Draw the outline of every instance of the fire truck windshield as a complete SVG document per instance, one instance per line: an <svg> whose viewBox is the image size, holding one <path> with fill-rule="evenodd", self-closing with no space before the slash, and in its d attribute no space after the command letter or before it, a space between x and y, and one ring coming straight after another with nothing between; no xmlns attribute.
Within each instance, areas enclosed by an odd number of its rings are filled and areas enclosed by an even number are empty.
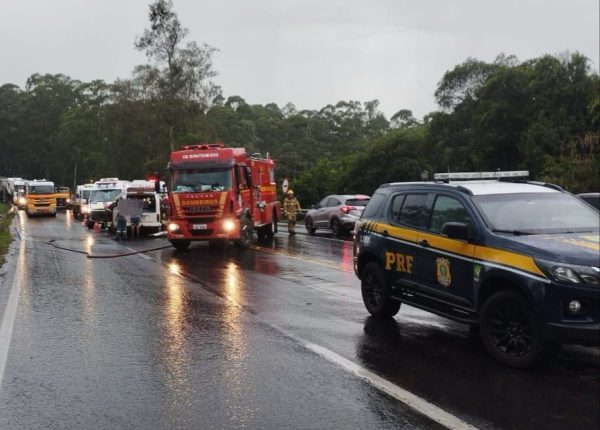
<svg viewBox="0 0 600 430"><path fill-rule="evenodd" d="M181 192L199 192L220 191L229 190L231 187L231 168L224 169L196 170L182 170L174 171L172 175L172 192L178 193Z"/></svg>

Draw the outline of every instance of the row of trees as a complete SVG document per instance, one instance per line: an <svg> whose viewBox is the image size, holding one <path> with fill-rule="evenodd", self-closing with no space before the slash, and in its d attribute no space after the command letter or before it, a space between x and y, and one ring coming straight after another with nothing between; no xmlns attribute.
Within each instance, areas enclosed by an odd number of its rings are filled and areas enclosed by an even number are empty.
<svg viewBox="0 0 600 430"><path fill-rule="evenodd" d="M215 76L211 60L214 48L186 41L187 30L181 26L170 1L158 0L150 6L150 26L136 42L136 47L146 53L150 63L136 67L131 78L110 83L102 81L81 82L64 75L32 75L23 89L9 83L0 87L0 175L46 178L68 185L104 176L139 178L152 171L165 169L170 150L184 143L219 140L230 146L244 146L251 152L269 153L277 162L278 178L288 177L304 205L313 203L327 193L371 193L381 182L418 180L434 171L529 169L535 179L557 183L574 192L600 190L599 165L600 77L591 71L589 60L577 53L560 57L546 56L522 62L503 54L491 63L469 59L444 74L434 95L441 109L418 120L405 108L388 119L378 108L378 101L341 101L318 110L297 110L292 103L285 106L248 104L241 96L224 97L213 80Z"/></svg>

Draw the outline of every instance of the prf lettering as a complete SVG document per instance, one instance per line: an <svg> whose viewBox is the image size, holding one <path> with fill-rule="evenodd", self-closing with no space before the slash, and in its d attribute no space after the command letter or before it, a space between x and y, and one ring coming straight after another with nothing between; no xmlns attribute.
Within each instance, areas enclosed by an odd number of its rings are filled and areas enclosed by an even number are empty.
<svg viewBox="0 0 600 430"><path fill-rule="evenodd" d="M385 270L391 270L393 269L397 272L401 272L412 273L413 256L399 253L389 252L389 251L385 253Z"/></svg>

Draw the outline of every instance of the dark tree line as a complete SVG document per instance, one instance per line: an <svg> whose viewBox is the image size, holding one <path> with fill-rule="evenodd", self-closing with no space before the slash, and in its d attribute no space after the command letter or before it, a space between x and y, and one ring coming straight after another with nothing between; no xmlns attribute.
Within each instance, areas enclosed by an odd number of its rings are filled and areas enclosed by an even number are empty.
<svg viewBox="0 0 600 430"><path fill-rule="evenodd" d="M294 105L252 105L239 96L224 97L215 82L211 58L215 48L186 41L187 30L181 26L170 1L158 0L150 6L150 26L136 42L136 47L146 53L150 63L136 67L131 78L109 83L103 81L81 82L64 75L31 75L23 89L9 83L0 87L0 175L50 179L67 186L106 176L141 178L148 173L165 168L170 150L184 143L219 140L230 146L245 146L249 152L269 153L276 161L279 180L287 176L304 206L329 193L371 193L381 182L417 180L436 171L529 169L534 179L557 183L574 192L600 190L599 164L600 78L591 71L589 60L578 53L563 57L545 56L522 62L502 54L492 64L469 58L443 76L434 95L441 109L417 120L408 109L400 110L388 120L378 109L378 101L341 101L318 110L297 110Z"/></svg>

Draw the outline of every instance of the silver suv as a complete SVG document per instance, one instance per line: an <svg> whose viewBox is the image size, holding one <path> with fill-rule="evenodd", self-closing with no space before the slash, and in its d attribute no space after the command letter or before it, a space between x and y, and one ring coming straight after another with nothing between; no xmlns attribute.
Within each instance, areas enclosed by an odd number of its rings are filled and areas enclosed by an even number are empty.
<svg viewBox="0 0 600 430"><path fill-rule="evenodd" d="M326 228L331 230L334 236L339 236L345 232L351 231L354 227L355 222L359 219L365 207L369 201L370 197L366 195L329 195L321 200L318 205L308 211L305 217L305 225L308 233L312 235L318 229Z"/></svg>

